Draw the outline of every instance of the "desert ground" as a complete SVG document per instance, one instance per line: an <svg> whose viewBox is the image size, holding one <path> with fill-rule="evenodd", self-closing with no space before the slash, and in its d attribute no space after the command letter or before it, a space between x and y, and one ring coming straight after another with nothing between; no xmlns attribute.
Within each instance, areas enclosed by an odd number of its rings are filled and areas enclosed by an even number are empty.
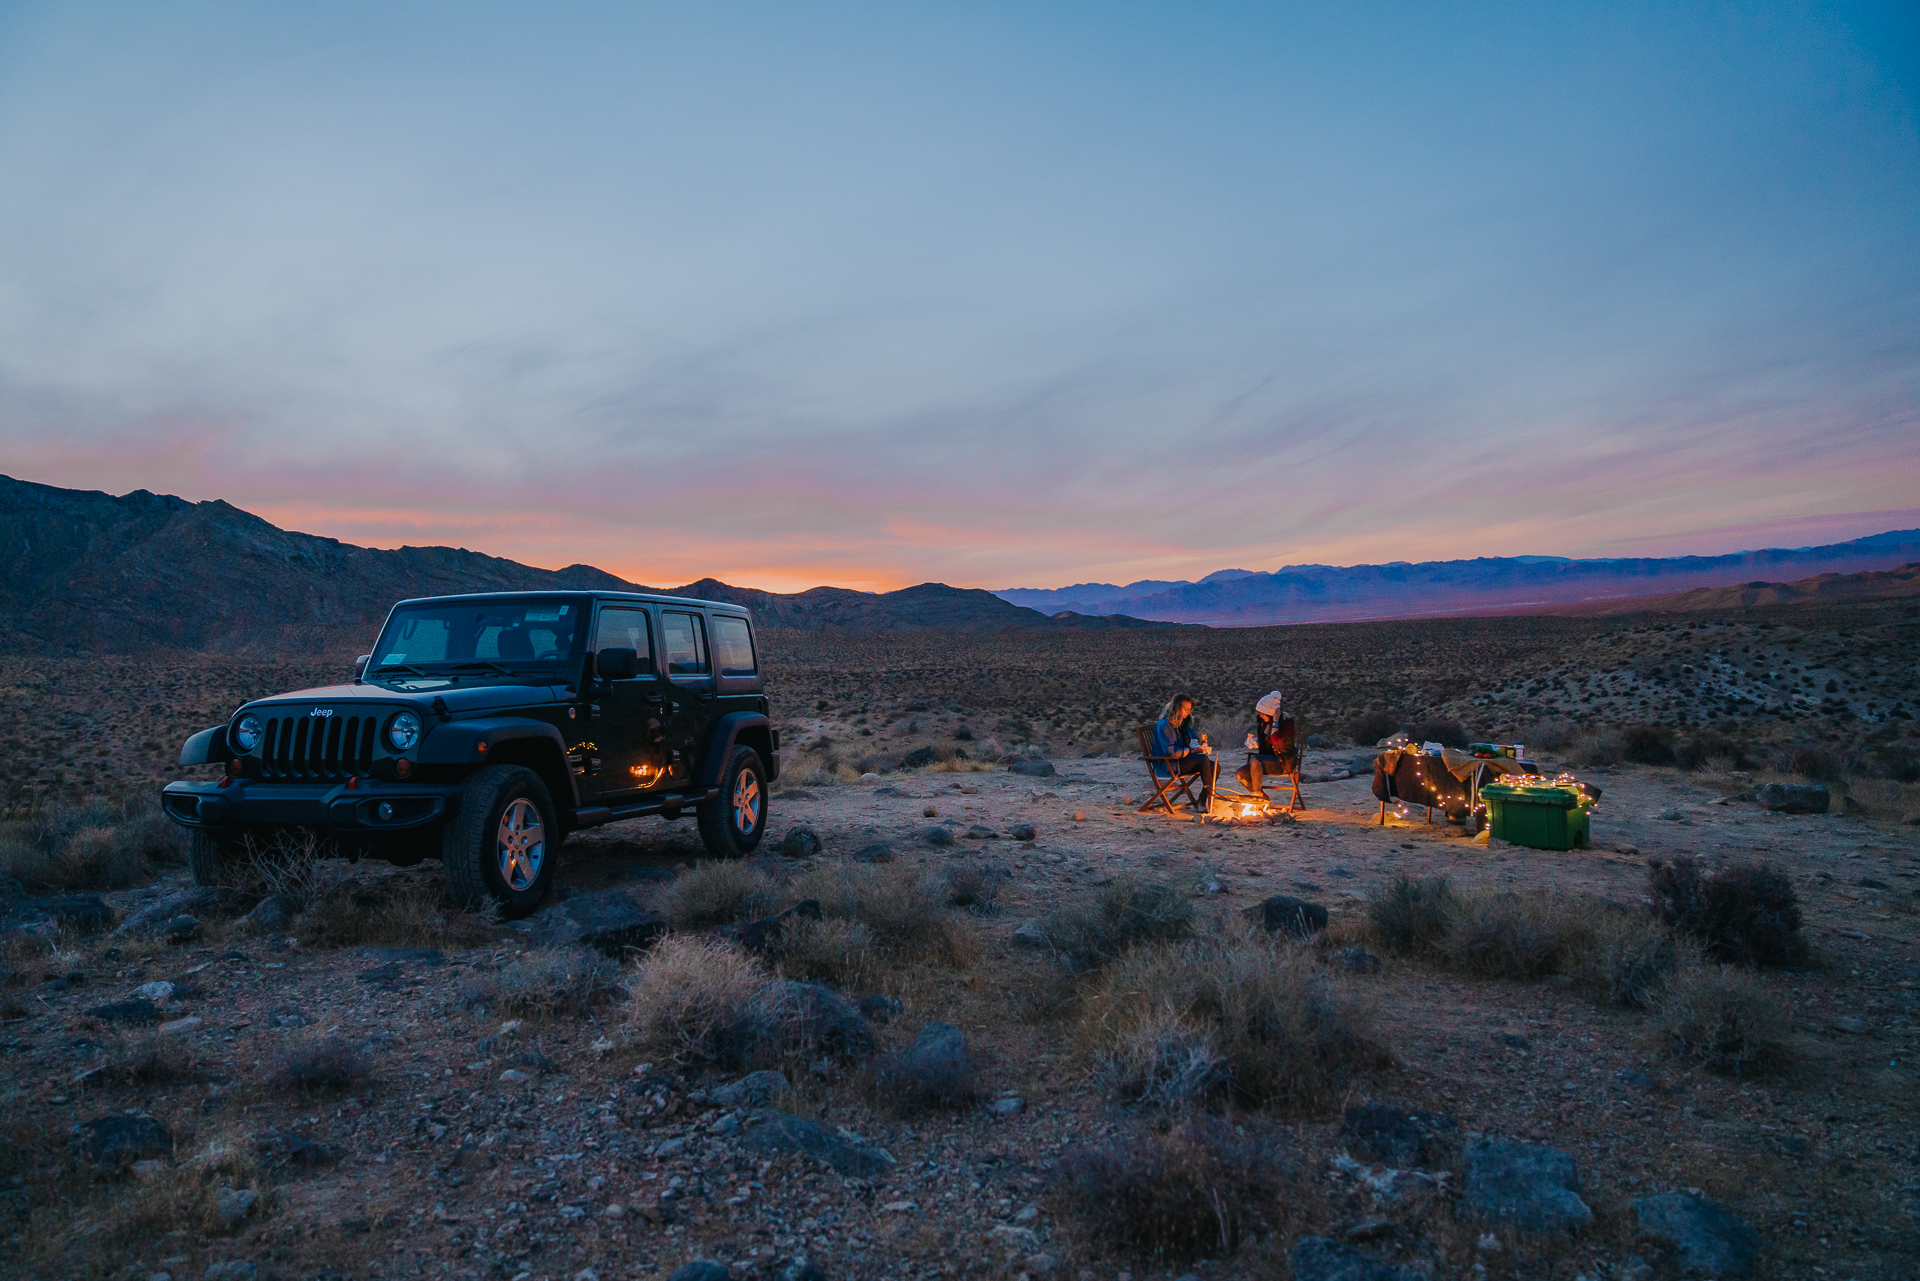
<svg viewBox="0 0 1920 1281"><path fill-rule="evenodd" d="M330 678L339 658L7 660L11 897L97 894L111 920L11 930L0 978L0 1273L34 1277L662 1277L701 1259L736 1278L952 1276L1657 1278L1699 1262L1634 1208L1665 1193L1704 1197L1747 1226L1712 1266L1764 1277L1904 1278L1920 1274L1915 1007L1920 811L1899 754L1913 749L1911 607L1680 619L1536 619L1053 638L779 637L769 667L788 754L762 849L737 864L707 859L690 824L643 820L578 834L564 846L555 900L527 921L503 922L440 904L436 862L402 870L283 851L231 895L190 899L174 836L142 805L182 732L223 718L242 698ZM1554 743L1535 755L1600 787L1592 848L1544 853L1395 814L1382 826L1355 723L1367 716ZM1305 810L1269 820L1145 812L1146 770L1127 754L1132 727L1175 688L1194 690L1216 741L1230 747L1255 696L1278 685L1325 747L1308 753ZM1653 874L1690 855L1708 869L1770 864L1796 899L1804 952L1733 966L1686 922L1661 922ZM1553 1151L1561 1218L1534 1222L1475 1181L1488 1140ZM667 930L604 952L569 944L583 906L614 904ZM1775 814L1747 798L1756 782L1812 780L1831 788L1832 813ZM1260 905L1281 894L1326 908L1325 929L1269 932ZM1425 927L1398 910L1448 881ZM823 911L741 931L804 900ZM254 907L276 891L296 909L272 920Z"/></svg>

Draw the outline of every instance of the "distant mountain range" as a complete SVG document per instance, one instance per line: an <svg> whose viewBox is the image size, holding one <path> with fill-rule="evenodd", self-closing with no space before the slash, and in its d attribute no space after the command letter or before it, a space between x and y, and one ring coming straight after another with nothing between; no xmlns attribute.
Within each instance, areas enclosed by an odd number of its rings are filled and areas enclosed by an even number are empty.
<svg viewBox="0 0 1920 1281"><path fill-rule="evenodd" d="M1082 584L1060 589L1011 589L995 592L1001 599L1046 613L1121 614L1142 619L1231 626L1497 613L1589 611L1610 601L1632 608L1648 608L1650 598L1750 582L1889 569L1920 558L1920 530L1903 530L1817 547L1759 550L1712 557L1574 559L1532 556L1339 567L1300 564L1269 573L1224 569L1196 582L1145 580L1124 585Z"/></svg>
<svg viewBox="0 0 1920 1281"><path fill-rule="evenodd" d="M1909 563L1888 571L1864 571L1850 574L1828 573L1792 582L1751 581L1721 588L1699 588L1685 593L1555 611L1560 613L1613 614L1647 611L1690 611L1788 604L1827 604L1920 595L1920 563Z"/></svg>
<svg viewBox="0 0 1920 1281"><path fill-rule="evenodd" d="M461 549L434 547L375 550L282 529L221 501L198 502L139 491L121 497L0 478L0 651L29 653L136 652L158 648L315 650L320 646L367 642L393 602L410 597L497 590L588 589L656 591L584 564L549 571ZM1167 628L1175 624L1048 614L1008 603L986 591L927 584L882 594L823 587L788 596L702 580L667 590L668 594L746 604L765 626L863 631L933 628L975 631L1002 628Z"/></svg>

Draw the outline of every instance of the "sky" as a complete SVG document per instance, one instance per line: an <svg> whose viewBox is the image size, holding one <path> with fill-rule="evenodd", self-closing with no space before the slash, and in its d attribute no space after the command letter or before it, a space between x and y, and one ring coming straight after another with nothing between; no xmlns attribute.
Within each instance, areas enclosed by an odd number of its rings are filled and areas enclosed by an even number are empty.
<svg viewBox="0 0 1920 1281"><path fill-rule="evenodd" d="M1198 577L1213 570L1501 555L1663 555L1816 544L1920 523L1920 10L1909 4L877 4L0 3L0 473L59 486L224 499L286 527L374 546L452 544L550 567L586 562L655 586L710 576L775 590L942 582L995 588Z"/></svg>

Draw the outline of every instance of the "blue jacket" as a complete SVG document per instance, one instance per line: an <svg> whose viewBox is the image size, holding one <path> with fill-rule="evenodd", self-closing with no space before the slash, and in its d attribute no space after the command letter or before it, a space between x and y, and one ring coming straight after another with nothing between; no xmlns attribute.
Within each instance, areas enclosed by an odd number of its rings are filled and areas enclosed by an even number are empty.
<svg viewBox="0 0 1920 1281"><path fill-rule="evenodd" d="M1193 746L1195 741L1191 726L1191 718L1176 731L1163 716L1156 724L1152 740L1152 755L1156 757L1177 756ZM1156 761L1151 768L1157 777L1166 778L1171 776L1169 768L1164 762Z"/></svg>

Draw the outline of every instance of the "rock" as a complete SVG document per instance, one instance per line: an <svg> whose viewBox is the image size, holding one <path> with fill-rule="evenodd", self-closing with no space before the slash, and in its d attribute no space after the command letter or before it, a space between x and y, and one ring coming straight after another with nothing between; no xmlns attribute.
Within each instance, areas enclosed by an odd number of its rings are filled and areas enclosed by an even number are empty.
<svg viewBox="0 0 1920 1281"><path fill-rule="evenodd" d="M883 1025L889 1023L903 1011L903 1005L898 999L880 994L875 994L864 998L858 1002L857 1007L861 1015L870 1022Z"/></svg>
<svg viewBox="0 0 1920 1281"><path fill-rule="evenodd" d="M202 1026L203 1020L197 1017L187 1017L164 1022L157 1028L157 1034L161 1036L172 1036L183 1035L193 1032Z"/></svg>
<svg viewBox="0 0 1920 1281"><path fill-rule="evenodd" d="M791 1084L782 1073L772 1070L763 1070L751 1073L739 1080L708 1092L706 1097L709 1103L724 1107L735 1108L767 1105L774 1097L791 1092Z"/></svg>
<svg viewBox="0 0 1920 1281"><path fill-rule="evenodd" d="M236 910L240 898L235 891L224 887L192 887L166 896L130 914L114 931L115 935L164 934L176 918L182 916L219 916Z"/></svg>
<svg viewBox="0 0 1920 1281"><path fill-rule="evenodd" d="M731 1273L725 1265L711 1259L699 1259L682 1265L669 1275L668 1281L730 1281Z"/></svg>
<svg viewBox="0 0 1920 1281"><path fill-rule="evenodd" d="M278 1166L295 1166L309 1169L332 1165L343 1155L339 1149L307 1139L290 1131L279 1132L269 1131L253 1137L252 1144L256 1152Z"/></svg>
<svg viewBox="0 0 1920 1281"><path fill-rule="evenodd" d="M765 952L776 945L785 927L792 921L799 919L821 919L821 904L816 900L809 899L800 901L777 913L749 922L738 923L718 928L713 933L718 937L733 941L748 951Z"/></svg>
<svg viewBox="0 0 1920 1281"><path fill-rule="evenodd" d="M152 1002L143 998L136 998L130 1000L106 1004L88 1009L84 1013L89 1016L110 1024L124 1026L150 1026L161 1022L160 1012Z"/></svg>
<svg viewBox="0 0 1920 1281"><path fill-rule="evenodd" d="M250 1189L237 1189L230 1186L223 1186L215 1191L215 1213L221 1226L230 1228L244 1220L253 1210L259 1198L258 1193Z"/></svg>
<svg viewBox="0 0 1920 1281"><path fill-rule="evenodd" d="M77 894L39 898L20 896L14 898L9 906L0 900L0 913L14 926L52 925L80 935L91 935L106 929L113 921L113 910L96 895ZM18 887L20 882L9 880L10 885Z"/></svg>
<svg viewBox="0 0 1920 1281"><path fill-rule="evenodd" d="M123 1168L137 1161L168 1157L174 1148L172 1138L166 1127L149 1115L112 1114L84 1123L81 1142L90 1161L103 1168Z"/></svg>
<svg viewBox="0 0 1920 1281"><path fill-rule="evenodd" d="M169 944L178 945L191 941L202 933L202 924L196 917L182 914L169 919L159 932L162 939Z"/></svg>
<svg viewBox="0 0 1920 1281"><path fill-rule="evenodd" d="M135 989L134 997L158 1005L165 1005L174 995L176 989L173 983L163 980L146 983Z"/></svg>
<svg viewBox="0 0 1920 1281"><path fill-rule="evenodd" d="M1343 969L1353 973L1374 974L1380 972L1383 964L1380 958L1357 947L1350 947L1335 954L1334 962Z"/></svg>
<svg viewBox="0 0 1920 1281"><path fill-rule="evenodd" d="M1851 1035L1865 1035L1869 1030L1869 1026L1866 1021L1856 1016L1836 1015L1829 1020L1829 1025L1835 1030Z"/></svg>
<svg viewBox="0 0 1920 1281"><path fill-rule="evenodd" d="M790 858L810 858L819 855L823 848L823 843L818 833L809 826L802 824L790 828L778 846L780 854Z"/></svg>
<svg viewBox="0 0 1920 1281"><path fill-rule="evenodd" d="M1033 777L1053 777L1057 775L1057 771L1052 763L1043 759L1030 759L1018 760L1009 767L1009 772L1014 774Z"/></svg>
<svg viewBox="0 0 1920 1281"><path fill-rule="evenodd" d="M863 1059L871 1056L878 1048L871 1026L841 994L821 984L784 980L778 980L779 995L791 1003L807 1032L829 1051L847 1059Z"/></svg>
<svg viewBox="0 0 1920 1281"><path fill-rule="evenodd" d="M284 932L291 924L298 911L298 903L291 896L275 893L261 900L239 923L239 928L245 932L255 934L274 934Z"/></svg>
<svg viewBox="0 0 1920 1281"><path fill-rule="evenodd" d="M869 1178L883 1174L895 1165L894 1158L883 1150L829 1133L813 1121L788 1113L771 1109L758 1109L744 1119L743 1147L764 1155L803 1154L822 1162L843 1176Z"/></svg>
<svg viewBox="0 0 1920 1281"><path fill-rule="evenodd" d="M1658 813L1657 818L1665 821L1684 822L1688 821L1686 813L1682 809L1675 807L1670 807Z"/></svg>
<svg viewBox="0 0 1920 1281"><path fill-rule="evenodd" d="M1761 1241L1757 1231L1722 1206L1701 1196L1669 1192L1632 1203L1640 1232L1674 1249L1684 1271L1713 1277L1750 1275L1759 1260Z"/></svg>
<svg viewBox="0 0 1920 1281"><path fill-rule="evenodd" d="M1013 932L1012 941L1016 947L1036 949L1051 949L1050 939L1037 921L1028 921L1023 923Z"/></svg>
<svg viewBox="0 0 1920 1281"><path fill-rule="evenodd" d="M1024 1108L1024 1100L1016 1096L1009 1096L992 1100L986 1107L991 1114L998 1116L1009 1116L1016 1115L1022 1112Z"/></svg>
<svg viewBox="0 0 1920 1281"><path fill-rule="evenodd" d="M1307 736L1304 742L1306 748L1314 750L1324 750L1332 747L1333 743L1322 735L1315 733Z"/></svg>
<svg viewBox="0 0 1920 1281"><path fill-rule="evenodd" d="M1916 826L1920 826L1920 811L1904 814L1900 820L1901 825Z"/></svg>
<svg viewBox="0 0 1920 1281"><path fill-rule="evenodd" d="M905 755L900 762L900 768L908 770L923 768L933 764L936 759L936 752L932 747L928 746L914 750Z"/></svg>
<svg viewBox="0 0 1920 1281"><path fill-rule="evenodd" d="M551 907L536 917L536 940L544 947L576 945L590 947L616 959L628 949L646 947L667 930L668 920L646 909L619 889L577 895Z"/></svg>
<svg viewBox="0 0 1920 1281"><path fill-rule="evenodd" d="M1754 788L1754 799L1764 808L1771 811L1790 813L1825 813L1829 811L1830 799L1828 789L1822 784L1791 784L1767 783Z"/></svg>
<svg viewBox="0 0 1920 1281"><path fill-rule="evenodd" d="M1296 939L1307 939L1327 928L1328 914L1326 907L1304 900L1284 895L1274 895L1243 913L1248 919L1258 921L1268 933L1284 933Z"/></svg>
<svg viewBox="0 0 1920 1281"><path fill-rule="evenodd" d="M1660 1088L1658 1082L1648 1074L1635 1069L1624 1069L1618 1075L1618 1080L1623 1084L1632 1087L1651 1091Z"/></svg>
<svg viewBox="0 0 1920 1281"><path fill-rule="evenodd" d="M953 844L953 836L950 830L942 826L932 825L924 829L921 834L921 839L924 843L935 846L949 846Z"/></svg>
<svg viewBox="0 0 1920 1281"><path fill-rule="evenodd" d="M975 824L969 827L965 835L969 839L981 840L990 839L999 839L999 832L983 825Z"/></svg>
<svg viewBox="0 0 1920 1281"><path fill-rule="evenodd" d="M860 848L851 856L854 861L864 863L885 863L893 861L895 856L891 846L885 843L873 843Z"/></svg>
<svg viewBox="0 0 1920 1281"><path fill-rule="evenodd" d="M258 1274L256 1266L251 1261L239 1260L229 1260L209 1265L203 1274L205 1281L256 1281Z"/></svg>
<svg viewBox="0 0 1920 1281"><path fill-rule="evenodd" d="M873 1072L878 1092L902 1109L932 1106L950 1106L973 1097L973 1065L963 1031L954 1024L936 1021L925 1024L911 1047L885 1055Z"/></svg>
<svg viewBox="0 0 1920 1281"><path fill-rule="evenodd" d="M500 1083L507 1084L525 1083L532 1079L529 1073L515 1068L510 1068L501 1072L497 1079Z"/></svg>
<svg viewBox="0 0 1920 1281"><path fill-rule="evenodd" d="M1024 1266L1028 1274L1036 1276L1049 1276L1058 1268L1058 1263L1054 1256L1043 1251L1029 1256L1024 1260Z"/></svg>
<svg viewBox="0 0 1920 1281"><path fill-rule="evenodd" d="M1546 1147L1485 1138L1469 1142L1466 1151L1467 1173L1460 1205L1463 1211L1496 1222L1511 1224L1523 1231L1540 1234L1584 1227L1592 1223L1593 1213L1580 1197L1577 1169L1571 1155Z"/></svg>
<svg viewBox="0 0 1920 1281"><path fill-rule="evenodd" d="M794 1257L778 1274L778 1281L825 1281L825 1273L805 1255Z"/></svg>
<svg viewBox="0 0 1920 1281"><path fill-rule="evenodd" d="M1007 830L1011 839L1024 842L1037 840L1037 835L1033 824L1021 822L1009 825Z"/></svg>
<svg viewBox="0 0 1920 1281"><path fill-rule="evenodd" d="M1370 1156L1390 1166L1425 1167L1439 1163L1445 1158L1440 1137L1457 1132L1457 1120L1449 1113L1412 1111L1383 1103L1368 1103L1346 1108L1340 1135L1349 1139L1355 1154Z"/></svg>
<svg viewBox="0 0 1920 1281"><path fill-rule="evenodd" d="M1294 1281L1424 1281L1426 1274L1390 1264L1327 1238L1305 1236L1296 1242L1289 1254L1288 1261Z"/></svg>

